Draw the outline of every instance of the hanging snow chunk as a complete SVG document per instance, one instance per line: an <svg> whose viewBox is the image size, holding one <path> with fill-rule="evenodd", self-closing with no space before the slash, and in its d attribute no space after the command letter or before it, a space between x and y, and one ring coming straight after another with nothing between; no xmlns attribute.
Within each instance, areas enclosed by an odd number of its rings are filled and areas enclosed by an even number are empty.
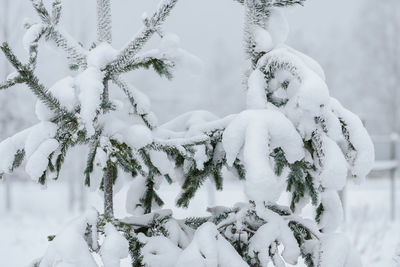
<svg viewBox="0 0 400 267"><path fill-rule="evenodd" d="M101 247L100 252L101 257L104 265L104 267L120 267L120 263L121 259L128 257L129 249L129 244L127 240L119 233L111 223L107 223L104 228L106 237Z"/></svg>
<svg viewBox="0 0 400 267"><path fill-rule="evenodd" d="M132 148L136 149L140 149L153 142L153 138L151 130L150 130L145 126L138 124L129 127L122 131L123 139L126 143L128 145Z"/></svg>
<svg viewBox="0 0 400 267"><path fill-rule="evenodd" d="M38 180L43 174L46 170L48 166L49 158L50 154L52 153L58 148L59 144L57 140L53 139L49 139L45 141L38 147L38 148L29 158L26 165L25 170L28 175L35 181L39 181Z"/></svg>
<svg viewBox="0 0 400 267"><path fill-rule="evenodd" d="M271 37L274 47L276 47L280 45L285 43L288 37L289 33L290 30L289 25L283 13L280 9L276 8L272 9L271 9L268 21L267 29L269 34Z"/></svg>
<svg viewBox="0 0 400 267"><path fill-rule="evenodd" d="M182 250L167 238L163 236L146 237L143 233L139 233L138 236L139 241L145 244L141 251L143 258L143 262L146 266L157 267L175 267L175 264Z"/></svg>
<svg viewBox="0 0 400 267"><path fill-rule="evenodd" d="M281 112L269 110L247 110L237 115L227 127L223 135L222 143L226 153L227 165L232 166L241 151L243 151L243 161L246 168L246 192L249 198L258 201L276 201L280 195L282 187L272 168L269 157L270 153L276 148L280 148L284 151L285 156L289 163L293 163L304 158L303 141L292 124Z"/></svg>
<svg viewBox="0 0 400 267"><path fill-rule="evenodd" d="M100 70L104 68L109 63L114 60L117 56L118 55L118 51L114 49L111 45L105 42L98 44L94 49L89 52L87 59L87 63L89 67L94 67Z"/></svg>
<svg viewBox="0 0 400 267"><path fill-rule="evenodd" d="M325 156L323 160L323 168L320 175L321 185L325 188L335 190L342 190L346 184L347 173L348 169L348 164L341 150L337 144L332 140L328 137L324 136L323 141L323 148Z"/></svg>
<svg viewBox="0 0 400 267"><path fill-rule="evenodd" d="M327 190L321 194L321 204L323 205L324 211L320 219L319 226L325 233L330 233L335 231L343 220L343 209L342 204L337 191L333 190Z"/></svg>
<svg viewBox="0 0 400 267"><path fill-rule="evenodd" d="M240 256L232 246L218 231L218 230L214 224L207 222L200 226L196 232L191 243L181 254L175 266L176 267L185 267L189 266L194 267L248 267L248 265Z"/></svg>
<svg viewBox="0 0 400 267"><path fill-rule="evenodd" d="M24 150L25 145L25 141L30 133L31 129L32 128L29 128L16 134L6 139L0 143L0 155L2 155L0 159L0 174L6 173L8 174L10 173L13 166L14 158L18 151L20 151Z"/></svg>
<svg viewBox="0 0 400 267"><path fill-rule="evenodd" d="M74 78L68 76L60 80L55 83L48 91L60 102L61 106L65 107L68 111L73 112L75 108L78 104L78 101L75 89L75 82ZM48 121L52 119L56 114L52 111L44 104L40 101L37 101L35 108L36 114L39 120L44 121Z"/></svg>
<svg viewBox="0 0 400 267"><path fill-rule="evenodd" d="M270 246L273 245L275 241L279 241L283 245L284 249L282 253L282 256L286 262L295 265L300 255L300 250L292 232L288 226L288 224L282 217L271 211L261 207L261 205L256 207L257 215L264 219L267 223L261 226L256 232L249 242L249 255L253 258L257 257L261 262L263 267L267 267L270 259ZM279 254L279 251L275 252Z"/></svg>
<svg viewBox="0 0 400 267"><path fill-rule="evenodd" d="M335 99L332 97L330 102L332 110L341 122L342 126L343 134L348 143L344 149L346 157L350 164L352 174L357 180L355 181L359 182L363 181L367 175L372 169L375 157L374 145L368 133L359 117L345 108Z"/></svg>
<svg viewBox="0 0 400 267"><path fill-rule="evenodd" d="M55 136L57 131L57 125L53 123L45 121L43 121L30 128L30 130L28 135L25 141L25 147L24 147L26 154L27 157L30 157L43 142Z"/></svg>
<svg viewBox="0 0 400 267"><path fill-rule="evenodd" d="M91 223L91 219L83 216L76 219L60 232L50 244L45 254L40 263L39 267L71 266L76 267L98 267L98 266L92 256L85 238L84 239L87 225Z"/></svg>
<svg viewBox="0 0 400 267"><path fill-rule="evenodd" d="M254 30L253 28L254 34L254 38L255 46L254 50L257 52L267 52L273 49L274 45L273 40L269 32L259 26L254 26Z"/></svg>
<svg viewBox="0 0 400 267"><path fill-rule="evenodd" d="M104 78L104 74L98 69L93 67L89 67L79 75L76 79L76 83L79 89L79 93L78 98L81 104L80 116L83 121L87 131L89 135L93 135L95 132L93 125L93 121L96 116L97 109L98 109L101 103L101 95L103 91L104 87L102 82Z"/></svg>
<svg viewBox="0 0 400 267"><path fill-rule="evenodd" d="M39 37L44 31L46 27L43 24L39 23L38 24L34 24L29 27L29 28L25 33L23 37L23 46L25 50L29 52L30 48L30 46L36 42Z"/></svg>

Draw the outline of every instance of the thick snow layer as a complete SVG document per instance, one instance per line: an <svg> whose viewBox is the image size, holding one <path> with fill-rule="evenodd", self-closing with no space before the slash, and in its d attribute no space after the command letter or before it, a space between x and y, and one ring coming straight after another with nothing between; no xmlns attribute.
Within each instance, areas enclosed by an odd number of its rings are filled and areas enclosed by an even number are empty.
<svg viewBox="0 0 400 267"><path fill-rule="evenodd" d="M89 135L93 135L95 132L93 125L93 121L96 115L96 113L101 103L101 95L103 92L103 82L104 74L98 69L93 67L89 67L79 75L76 79L76 83L79 89L79 93L78 98L81 104L80 116L83 121L87 131Z"/></svg>
<svg viewBox="0 0 400 267"><path fill-rule="evenodd" d="M341 201L337 192L333 190L327 190L321 194L321 202L324 208L324 211L321 216L319 225L321 229L323 229L324 233L329 233L334 232L343 221L343 209Z"/></svg>
<svg viewBox="0 0 400 267"><path fill-rule="evenodd" d="M166 153L161 151L151 150L150 153L150 157L152 162L163 175L169 175L171 178L175 176L175 166L173 162L169 159Z"/></svg>
<svg viewBox="0 0 400 267"><path fill-rule="evenodd" d="M268 20L267 30L271 37L274 47L276 47L286 42L287 39L289 34L289 25L283 13L280 9L276 8L270 10L270 14Z"/></svg>
<svg viewBox="0 0 400 267"><path fill-rule="evenodd" d="M139 216L144 214L144 210L141 206L140 200L143 196L146 189L146 179L143 177L139 176L135 178L134 178L129 187L126 198L126 211L130 214L135 216Z"/></svg>
<svg viewBox="0 0 400 267"><path fill-rule="evenodd" d="M100 252L101 257L104 265L104 267L120 267L120 263L121 259L128 257L129 251L129 244L127 240L118 232L112 224L108 223L104 227L106 237L101 247Z"/></svg>
<svg viewBox="0 0 400 267"><path fill-rule="evenodd" d="M94 67L98 69L102 69L103 68L109 63L115 59L118 54L118 51L114 49L111 45L105 42L98 44L94 49L90 51L87 57L87 63L89 67Z"/></svg>
<svg viewBox="0 0 400 267"><path fill-rule="evenodd" d="M141 251L143 258L143 262L146 266L157 267L175 267L175 264L182 250L167 238L163 236L146 237L144 234L140 233L138 236L139 241L145 244Z"/></svg>
<svg viewBox="0 0 400 267"><path fill-rule="evenodd" d="M215 225L211 223L205 223L196 231L192 241L188 247L183 251L179 257L175 267L185 267L189 266L194 267L248 267L248 266L228 241L220 235Z"/></svg>
<svg viewBox="0 0 400 267"><path fill-rule="evenodd" d="M152 143L153 139L152 132L146 126L138 124L131 126L127 128L122 132L123 138L127 145L134 149L139 149L144 147L147 145Z"/></svg>
<svg viewBox="0 0 400 267"><path fill-rule="evenodd" d="M345 128L347 129L349 136L349 140L356 150L355 154L352 155L349 151L346 151L348 157L350 161L351 169L352 174L360 181L363 181L368 173L371 171L375 158L374 146L370 137L367 131L363 125L360 119L354 114L348 110L343 107L335 98L331 98L330 104L334 113L346 124Z"/></svg>
<svg viewBox="0 0 400 267"><path fill-rule="evenodd" d="M303 143L298 133L290 121L281 113L277 111L267 110L248 110L241 113L229 124L224 133L222 143L226 154L227 164L231 167L241 151L243 151L243 159L246 169L246 192L249 198L258 201L276 201L279 197L281 193L282 185L276 177L270 162L269 155L273 149L280 147L285 153L286 159L291 163L300 160L304 157Z"/></svg>
<svg viewBox="0 0 400 267"><path fill-rule="evenodd" d="M59 100L60 104L68 110L68 111L73 112L78 103L78 101L75 90L75 82L74 78L68 76L60 80L53 85L49 90L50 93ZM38 100L35 108L36 114L39 120L44 121L48 121L54 117L54 113L44 104Z"/></svg>
<svg viewBox="0 0 400 267"><path fill-rule="evenodd" d="M355 250L351 245L348 239L342 234L332 233L334 234L323 235L321 238L321 249L320 260L321 266L328 267L362 267L361 261L358 254Z"/></svg>
<svg viewBox="0 0 400 267"><path fill-rule="evenodd" d="M53 123L45 121L43 121L30 128L30 130L25 142L25 146L24 148L26 153L26 157L29 158L44 141L54 137L56 134L57 129L57 125Z"/></svg>
<svg viewBox="0 0 400 267"><path fill-rule="evenodd" d="M270 258L269 253L269 248L275 241L279 241L284 247L282 254L282 256L287 263L293 264L297 264L297 261L300 255L300 250L297 242L292 232L288 226L288 223L281 217L275 213L271 211L264 208L257 207L257 215L264 219L267 223L260 227L256 232L249 242L249 254L251 257L255 257L257 253L263 267L267 267Z"/></svg>
<svg viewBox="0 0 400 267"><path fill-rule="evenodd" d="M29 27L29 28L25 33L23 37L23 46L25 50L29 52L30 47L38 38L40 34L44 32L45 26L42 24L34 24Z"/></svg>
<svg viewBox="0 0 400 267"><path fill-rule="evenodd" d="M324 188L335 190L342 190L346 184L347 175L348 169L348 164L341 150L337 144L328 137L325 136L323 139L324 157L323 162L323 166L322 170L320 174L321 184Z"/></svg>
<svg viewBox="0 0 400 267"><path fill-rule="evenodd" d="M193 132L193 128L197 127L206 123L214 121L219 118L211 112L202 110L194 111L185 113L166 123L160 126L161 135L162 137L162 133L166 134L167 129L171 133L181 133L181 135L166 136L164 137L171 138L184 137L186 134L186 132Z"/></svg>
<svg viewBox="0 0 400 267"><path fill-rule="evenodd" d="M19 150L21 151L24 149L25 145L25 141L29 135L32 128L29 128L16 134L6 139L0 143L0 156L1 154L0 163L0 173L10 173L12 166L14 161L15 155Z"/></svg>
<svg viewBox="0 0 400 267"><path fill-rule="evenodd" d="M25 168L26 173L34 180L36 181L42 176L48 165L49 159L50 154L52 153L58 148L59 144L57 140L53 139L49 139L40 144L40 146L35 151L28 159Z"/></svg>
<svg viewBox="0 0 400 267"><path fill-rule="evenodd" d="M84 237L87 225L90 222L86 216L81 216L70 223L60 232L50 244L39 266L40 267L98 267L90 252Z"/></svg>
<svg viewBox="0 0 400 267"><path fill-rule="evenodd" d="M272 49L274 46L273 40L270 33L266 30L259 26L254 26L253 33L254 31L254 36L255 48L254 48L256 52L264 52L272 50Z"/></svg>

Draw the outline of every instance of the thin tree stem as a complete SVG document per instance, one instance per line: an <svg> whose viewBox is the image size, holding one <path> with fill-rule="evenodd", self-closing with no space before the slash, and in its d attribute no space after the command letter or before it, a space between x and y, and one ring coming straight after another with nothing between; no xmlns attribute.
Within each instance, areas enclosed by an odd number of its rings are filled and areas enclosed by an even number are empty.
<svg viewBox="0 0 400 267"><path fill-rule="evenodd" d="M113 217L114 214L113 209L113 168L110 162L108 162L107 165L106 169L104 172L103 180L104 182L104 214L109 217Z"/></svg>

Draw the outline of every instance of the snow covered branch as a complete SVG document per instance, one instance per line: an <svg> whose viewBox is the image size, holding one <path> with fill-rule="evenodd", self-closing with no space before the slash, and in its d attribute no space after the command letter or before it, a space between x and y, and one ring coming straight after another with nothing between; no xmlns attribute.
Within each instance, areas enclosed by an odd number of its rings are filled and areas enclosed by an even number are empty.
<svg viewBox="0 0 400 267"><path fill-rule="evenodd" d="M97 35L98 43L105 42L110 43L111 45L112 39L112 26L111 5L111 0L97 0Z"/></svg>
<svg viewBox="0 0 400 267"><path fill-rule="evenodd" d="M59 29L58 25L61 15L61 0L55 0L52 5L52 12L50 13L46 8L42 0L32 0L32 3L42 22L41 24L35 24L30 26L24 38L28 40L35 39L31 38L38 34L38 29L44 30L47 39L53 40L57 46L63 49L67 54L72 63L82 67L86 66L86 59L87 51L67 33L63 30Z"/></svg>
<svg viewBox="0 0 400 267"><path fill-rule="evenodd" d="M109 64L108 69L115 73L122 72L127 66L131 64L133 58L141 49L144 45L150 38L153 34L157 32L160 26L165 20L172 10L176 4L178 0L162 0L156 12L150 17L146 20L147 22L144 26L139 32L120 52L117 58L113 62Z"/></svg>

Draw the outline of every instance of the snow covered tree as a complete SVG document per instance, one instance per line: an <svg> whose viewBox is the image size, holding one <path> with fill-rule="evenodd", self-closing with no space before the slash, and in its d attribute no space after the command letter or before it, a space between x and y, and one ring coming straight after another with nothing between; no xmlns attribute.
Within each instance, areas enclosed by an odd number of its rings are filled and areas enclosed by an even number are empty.
<svg viewBox="0 0 400 267"><path fill-rule="evenodd" d="M216 266L229 267L297 264L300 257L309 266L360 266L358 259L347 239L336 231L343 214L337 191L345 187L348 170L356 181L360 181L368 174L374 160L373 145L360 120L329 95L322 69L314 60L284 44L288 33L288 26L280 9L287 6L302 4L303 0L236 0L244 5L246 16L245 34L246 50L251 66L248 72L247 109L221 119L206 111L196 111L184 114L166 124L158 125L146 96L123 80L123 74L139 68L152 68L161 75L171 79L173 68L187 52L179 48L179 38L162 31L161 26L178 0L162 0L153 16L143 16L144 26L128 44L118 51L112 48L111 0L97 0L98 39L90 49L83 47L60 27L61 1L55 0L49 10L41 0L31 0L42 21L30 25L24 38L29 57L27 64L21 62L6 43L0 47L16 70L0 87L4 89L24 82L37 97L36 113L40 123L7 139L0 144L0 173L10 173L26 160L25 170L35 180L42 184L52 178L57 179L67 152L71 147L83 144L89 146L85 184L104 191L104 215L92 210L71 223L59 234L49 237L51 241L46 254L31 265L40 267L67 266L120 266L120 260L129 256L132 266ZM225 168L244 182L248 202L228 207L209 207L210 216L178 220L173 218L171 210L161 209L163 202L157 192L161 182L179 182L182 186L176 205L187 208L190 201L207 179L212 179L217 189L222 191ZM53 42L66 52L71 68L79 73L74 77L66 77L48 89L34 75L40 39ZM127 211L133 216L120 219L113 217L113 193L117 185L124 182L125 172L133 179L127 198ZM158 49L142 52L142 48L155 33L162 38ZM304 218L302 208L309 203L315 208L315 218ZM287 191L290 203L286 207L279 199Z"/></svg>

